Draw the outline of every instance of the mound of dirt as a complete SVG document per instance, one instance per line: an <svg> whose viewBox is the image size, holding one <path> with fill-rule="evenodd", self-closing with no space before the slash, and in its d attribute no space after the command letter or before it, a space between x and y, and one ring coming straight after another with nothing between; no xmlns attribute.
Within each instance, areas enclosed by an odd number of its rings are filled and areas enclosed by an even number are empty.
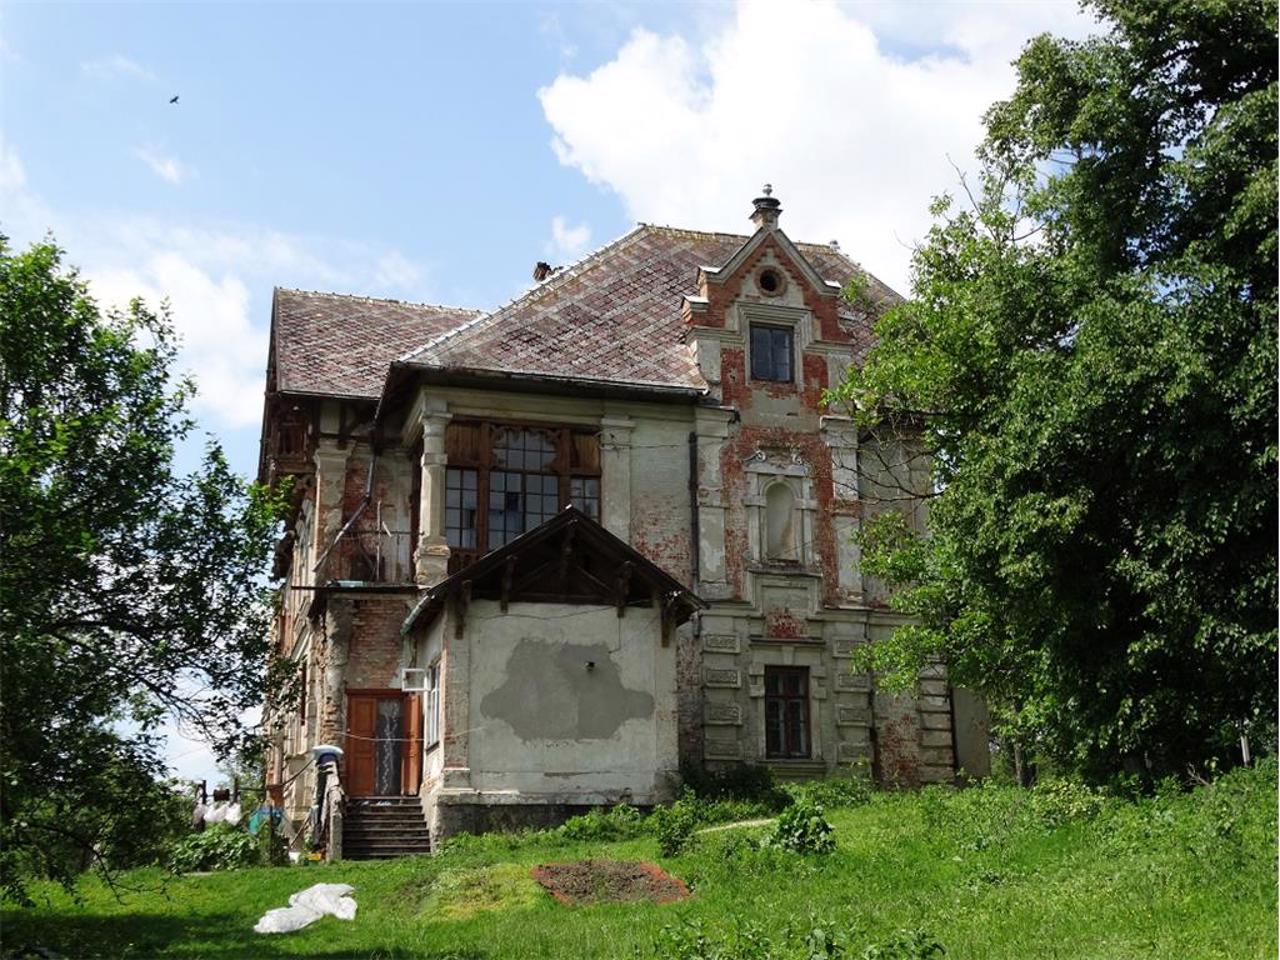
<svg viewBox="0 0 1280 960"><path fill-rule="evenodd" d="M569 906L606 902L650 901L656 903L671 902L689 897L688 888L682 880L669 874L655 864L641 861L622 861L590 859L568 863L544 864L533 867L531 872L534 879L560 902Z"/></svg>

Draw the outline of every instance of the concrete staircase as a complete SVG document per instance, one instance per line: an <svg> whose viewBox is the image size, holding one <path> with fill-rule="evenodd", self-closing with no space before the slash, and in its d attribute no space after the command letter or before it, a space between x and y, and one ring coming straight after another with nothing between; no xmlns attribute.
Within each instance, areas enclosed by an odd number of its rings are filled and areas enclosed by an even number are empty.
<svg viewBox="0 0 1280 960"><path fill-rule="evenodd" d="M429 853L431 849L430 837L419 797L384 797L348 799L345 806L343 830L343 858L353 860L383 859Z"/></svg>

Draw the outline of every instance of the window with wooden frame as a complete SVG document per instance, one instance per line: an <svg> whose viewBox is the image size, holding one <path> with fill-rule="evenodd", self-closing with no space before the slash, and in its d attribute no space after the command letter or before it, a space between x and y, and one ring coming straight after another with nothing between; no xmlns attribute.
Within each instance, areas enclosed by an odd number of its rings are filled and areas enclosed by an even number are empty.
<svg viewBox="0 0 1280 960"><path fill-rule="evenodd" d="M793 382L794 330L790 327L751 323L750 327L751 379L785 382Z"/></svg>
<svg viewBox="0 0 1280 960"><path fill-rule="evenodd" d="M766 759L802 759L811 757L809 713L809 669L804 667L765 666L765 711Z"/></svg>
<svg viewBox="0 0 1280 960"><path fill-rule="evenodd" d="M449 572L455 572L486 553L541 525L570 503L597 521L601 514L599 439L591 429L486 421L454 421L446 431L446 482L445 533L451 552Z"/></svg>

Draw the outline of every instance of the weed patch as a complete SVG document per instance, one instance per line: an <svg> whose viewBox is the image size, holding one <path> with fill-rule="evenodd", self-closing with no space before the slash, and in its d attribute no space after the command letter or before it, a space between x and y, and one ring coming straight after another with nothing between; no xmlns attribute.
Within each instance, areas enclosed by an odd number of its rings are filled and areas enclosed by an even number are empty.
<svg viewBox="0 0 1280 960"><path fill-rule="evenodd" d="M464 920L484 911L499 909L508 910L534 906L539 894L538 888L522 865L514 864L499 864L495 865L445 871L437 878L425 903L423 912L432 919L453 920Z"/></svg>

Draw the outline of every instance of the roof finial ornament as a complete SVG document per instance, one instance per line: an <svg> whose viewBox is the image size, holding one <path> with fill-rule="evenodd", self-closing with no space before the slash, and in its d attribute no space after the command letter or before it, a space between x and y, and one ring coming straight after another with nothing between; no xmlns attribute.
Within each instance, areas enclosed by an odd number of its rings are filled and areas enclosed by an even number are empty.
<svg viewBox="0 0 1280 960"><path fill-rule="evenodd" d="M772 184L767 183L763 185L762 196L758 197L753 201L754 211L751 217L752 222L760 229L776 229L781 210L780 201L772 196L773 192Z"/></svg>

